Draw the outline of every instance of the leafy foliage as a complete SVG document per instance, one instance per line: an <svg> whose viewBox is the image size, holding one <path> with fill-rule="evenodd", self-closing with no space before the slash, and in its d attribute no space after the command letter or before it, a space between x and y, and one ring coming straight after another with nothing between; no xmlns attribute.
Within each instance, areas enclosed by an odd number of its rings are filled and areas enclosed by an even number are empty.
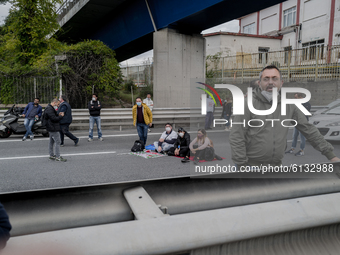
<svg viewBox="0 0 340 255"><path fill-rule="evenodd" d="M0 74L4 75L19 76L60 76L64 85L66 85L66 92L73 107L84 107L93 91L98 94L113 97L118 95L121 87L122 77L119 64L115 58L115 52L100 41L89 40L69 45L58 41L52 36L59 27L57 21L56 6L63 0L10 0L12 7L4 25L0 27ZM58 60L55 56L66 56L65 60ZM6 90L10 91L9 85L6 85Z"/></svg>

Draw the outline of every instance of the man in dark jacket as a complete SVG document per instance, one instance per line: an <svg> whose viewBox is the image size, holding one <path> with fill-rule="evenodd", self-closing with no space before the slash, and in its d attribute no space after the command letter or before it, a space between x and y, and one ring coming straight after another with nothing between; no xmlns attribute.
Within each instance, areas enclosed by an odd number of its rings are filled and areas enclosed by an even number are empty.
<svg viewBox="0 0 340 255"><path fill-rule="evenodd" d="M92 100L89 102L88 107L90 115L89 128L89 136L88 141L91 142L93 141L93 133L94 123L96 123L97 127L98 135L98 139L101 141L103 141L101 129L101 116L100 118L101 105L98 99L97 93L92 95Z"/></svg>
<svg viewBox="0 0 340 255"><path fill-rule="evenodd" d="M30 135L30 139L33 140L34 136L31 130L36 120L41 117L42 113L42 108L39 104L40 101L39 98L35 98L33 102L28 103L23 112L22 116L25 117L24 123L26 130L27 131L22 139L22 141L25 141L27 139L28 135Z"/></svg>
<svg viewBox="0 0 340 255"><path fill-rule="evenodd" d="M0 202L0 249L3 249L6 245L7 242L10 237L10 231L12 228L11 224L10 224L8 216L2 204Z"/></svg>
<svg viewBox="0 0 340 255"><path fill-rule="evenodd" d="M173 155L183 157L185 158L180 161L184 163L191 161L189 160L190 152L189 146L190 144L190 135L184 129L180 127L178 130L178 135L177 139L174 144L174 147L170 148L168 155Z"/></svg>
<svg viewBox="0 0 340 255"><path fill-rule="evenodd" d="M65 135L74 141L75 146L77 146L79 141L79 138L76 137L69 131L69 127L72 122L72 112L71 107L67 101L66 102L66 97L63 95L61 95L59 99L60 103L57 113L63 112L64 113L64 117L59 121L61 131L60 132L61 143L60 146L64 146L64 135Z"/></svg>
<svg viewBox="0 0 340 255"><path fill-rule="evenodd" d="M232 105L233 107L232 102L233 102L232 99L229 99L228 102L223 105L222 117L221 115L221 117L226 119L228 122L227 121L225 131L230 131L230 120L232 113Z"/></svg>
<svg viewBox="0 0 340 255"><path fill-rule="evenodd" d="M63 118L64 114L63 112L57 113L56 108L57 110L58 101L57 99L53 99L51 103L45 108L44 114L44 118L43 122L46 126L46 129L49 133L49 139L50 137L49 146L49 155L50 155L49 159L52 160L66 162L67 160L61 157L60 154L60 128L59 121ZM54 151L53 146L55 146L55 154Z"/></svg>

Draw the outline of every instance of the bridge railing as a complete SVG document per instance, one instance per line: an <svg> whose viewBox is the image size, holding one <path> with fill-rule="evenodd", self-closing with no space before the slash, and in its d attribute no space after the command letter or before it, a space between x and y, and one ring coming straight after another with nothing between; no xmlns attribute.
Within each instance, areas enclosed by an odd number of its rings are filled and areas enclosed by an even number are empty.
<svg viewBox="0 0 340 255"><path fill-rule="evenodd" d="M64 0L64 1L61 5L56 11L58 15L57 21L60 22L64 16L68 13L70 9L74 7L80 0Z"/></svg>

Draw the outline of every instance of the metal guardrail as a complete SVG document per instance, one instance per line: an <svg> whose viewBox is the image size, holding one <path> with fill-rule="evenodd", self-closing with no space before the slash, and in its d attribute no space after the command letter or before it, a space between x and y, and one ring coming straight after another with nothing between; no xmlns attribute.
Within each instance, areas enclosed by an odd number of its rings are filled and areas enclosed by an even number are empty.
<svg viewBox="0 0 340 255"><path fill-rule="evenodd" d="M168 122L172 123L174 128L179 125L189 126L190 124L194 124L198 126L198 127L205 122L205 116L201 115L201 108L154 108L152 114L153 112L153 124L157 126L158 125L163 127L164 124ZM124 128L133 128L132 108L111 108L109 109L102 109L101 111L102 127L110 127L112 128L117 127L120 131ZM73 117L73 121L70 127L71 130L84 129L88 129L89 117L89 113L88 109L73 109L72 112ZM220 116L222 111L222 107L217 107L215 113L216 116ZM0 116L2 117L6 110L0 110ZM23 121L23 118L18 121Z"/></svg>
<svg viewBox="0 0 340 255"><path fill-rule="evenodd" d="M0 194L0 198L10 216L13 227L12 236L6 249L23 249L38 245L55 245L74 249L78 254L165 254L184 251L204 246L215 245L283 232L336 223L340 222L338 201L340 194L340 181L334 172L334 177L330 179L317 178L311 179L198 179L186 177L80 187L62 189L44 190ZM144 215L137 220L135 215L140 209L140 202L144 203L141 210L149 213L147 205L153 203L166 210L167 217L155 217ZM137 193L126 196L127 192L132 191L138 187L144 195ZM334 164L335 170L339 173L339 167ZM149 201L142 201L147 196ZM329 208L324 210L319 208Z"/></svg>

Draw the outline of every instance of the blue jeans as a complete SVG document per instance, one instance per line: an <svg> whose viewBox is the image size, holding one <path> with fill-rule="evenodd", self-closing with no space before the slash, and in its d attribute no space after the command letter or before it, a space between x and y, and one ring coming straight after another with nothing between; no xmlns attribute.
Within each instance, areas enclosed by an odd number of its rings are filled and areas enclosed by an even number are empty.
<svg viewBox="0 0 340 255"><path fill-rule="evenodd" d="M225 113L224 118L229 122L226 123L226 127L229 127L230 125L230 114L228 117Z"/></svg>
<svg viewBox="0 0 340 255"><path fill-rule="evenodd" d="M300 133L301 144L300 142L300 149L303 150L304 150L306 142L306 138L302 135L302 133L295 128L294 129L293 137L292 148L296 148L298 137Z"/></svg>
<svg viewBox="0 0 340 255"><path fill-rule="evenodd" d="M33 137L33 134L31 130L33 125L34 125L35 120L34 119L30 120L26 118L25 117L24 123L25 129L26 127L26 132L24 136L27 137L28 135L32 135Z"/></svg>
<svg viewBox="0 0 340 255"><path fill-rule="evenodd" d="M146 145L148 130L148 125L147 125L143 123L138 123L136 124L137 128L138 135L140 140L144 142L145 147Z"/></svg>
<svg viewBox="0 0 340 255"><path fill-rule="evenodd" d="M99 140L102 136L101 127L101 117L99 116L96 117L90 116L90 120L89 123L90 127L89 132L89 138L93 139L93 133L94 123L96 123L97 127L98 134L98 138Z"/></svg>

